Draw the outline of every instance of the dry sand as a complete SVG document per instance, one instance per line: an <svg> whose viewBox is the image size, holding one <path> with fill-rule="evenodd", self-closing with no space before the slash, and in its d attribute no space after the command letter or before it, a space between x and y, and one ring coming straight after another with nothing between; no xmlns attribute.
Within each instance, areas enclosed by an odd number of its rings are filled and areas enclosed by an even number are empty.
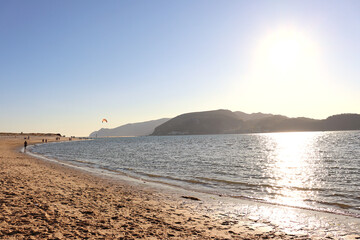
<svg viewBox="0 0 360 240"><path fill-rule="evenodd" d="M198 201L166 195L163 193L118 181L113 180L91 174L57 163L41 160L20 152L24 140L23 136L0 136L0 239L309 239L309 236L294 236L260 224L258 227L249 227L249 223L223 218L216 218L211 214L207 214L197 208ZM31 144L41 142L42 136L31 136L27 143ZM48 141L54 141L55 137L47 137ZM256 226L255 222L250 222L250 225Z"/></svg>

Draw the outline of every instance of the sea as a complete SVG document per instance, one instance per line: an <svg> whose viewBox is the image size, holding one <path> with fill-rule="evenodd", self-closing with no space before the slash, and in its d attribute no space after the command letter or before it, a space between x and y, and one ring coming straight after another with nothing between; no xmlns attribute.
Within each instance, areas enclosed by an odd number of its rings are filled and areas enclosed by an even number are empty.
<svg viewBox="0 0 360 240"><path fill-rule="evenodd" d="M159 183L193 191L259 202L296 208L326 212L360 218L360 131L338 131L334 132L297 132L221 135L158 136L107 138L97 138L87 141L80 141L40 144L31 148L31 152L74 165L91 169L99 169L116 174L124 174L130 177Z"/></svg>

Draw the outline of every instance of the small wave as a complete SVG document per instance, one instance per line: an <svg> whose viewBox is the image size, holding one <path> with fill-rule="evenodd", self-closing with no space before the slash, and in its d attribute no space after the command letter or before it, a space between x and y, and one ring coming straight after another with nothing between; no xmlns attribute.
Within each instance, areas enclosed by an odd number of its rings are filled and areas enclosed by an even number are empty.
<svg viewBox="0 0 360 240"><path fill-rule="evenodd" d="M207 185L207 183L202 181L200 181L193 179L188 179L178 178L170 176L166 176L154 174L147 173L141 172L133 172L136 174L145 176L151 178L162 179L166 181L167 180L181 182L191 183L192 184Z"/></svg>
<svg viewBox="0 0 360 240"><path fill-rule="evenodd" d="M331 193L327 194L324 194L324 196L334 198L349 199L353 198L356 199L357 199L357 197L352 196L354 195L343 193L345 194L335 193ZM360 197L358 197L359 200L360 198Z"/></svg>
<svg viewBox="0 0 360 240"><path fill-rule="evenodd" d="M267 187L276 188L278 187L266 184L254 184L243 182L233 181L221 179L210 178L204 177L195 177L198 179L203 180L209 182L214 182L223 183L231 185L241 185L253 187Z"/></svg>
<svg viewBox="0 0 360 240"><path fill-rule="evenodd" d="M195 178L200 179L209 182L215 182L222 183L230 185L240 185L252 187L261 188L262 187L276 189L285 189L301 191L325 191L325 189L319 188L308 188L304 187L288 186L278 186L269 184L259 183L258 184L252 183L243 182L226 180L222 179L211 178L203 177L197 177Z"/></svg>
<svg viewBox="0 0 360 240"><path fill-rule="evenodd" d="M305 201L309 202L313 202L318 203L323 205L334 206L344 209L349 209L353 208L353 206L343 203L329 202L316 200L312 200L306 199Z"/></svg>
<svg viewBox="0 0 360 240"><path fill-rule="evenodd" d="M73 160L71 161L83 164L91 165L95 165L97 164L88 161L80 160Z"/></svg>
<svg viewBox="0 0 360 240"><path fill-rule="evenodd" d="M282 188L287 188L292 190L305 191L325 191L326 189L321 188L303 187L298 187L294 186L290 187L285 186Z"/></svg>
<svg viewBox="0 0 360 240"><path fill-rule="evenodd" d="M331 206L336 206L341 208L342 210L338 209L324 208L308 206L301 206L297 205L285 204L274 201L264 200L266 199L252 197L248 196L237 195L235 196L231 196L229 197L235 198L253 201L257 202L262 203L270 204L280 206L289 207L306 210L336 214L358 218L360 218L360 214L352 212L353 211L348 211L348 209L352 208L356 209L356 207L352 207L348 205L340 203L329 203L311 200L309 199L304 199L304 201L318 203Z"/></svg>
<svg viewBox="0 0 360 240"><path fill-rule="evenodd" d="M154 174L142 173L142 174L152 178L161 178L164 176Z"/></svg>

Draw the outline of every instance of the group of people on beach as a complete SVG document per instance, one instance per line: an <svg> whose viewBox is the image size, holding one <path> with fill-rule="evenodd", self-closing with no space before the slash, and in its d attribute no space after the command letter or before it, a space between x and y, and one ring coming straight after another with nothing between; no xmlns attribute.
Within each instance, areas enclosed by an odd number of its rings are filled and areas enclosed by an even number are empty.
<svg viewBox="0 0 360 240"><path fill-rule="evenodd" d="M28 144L26 140L24 142L24 151L26 151L26 148ZM47 143L47 139L42 139L42 143ZM23 138L26 139L30 139L30 137L26 137L28 138ZM56 140L60 140L60 138L56 138Z"/></svg>
<svg viewBox="0 0 360 240"><path fill-rule="evenodd" d="M24 153L26 150L26 148L28 144L26 140L29 140L30 138L30 136L23 138L25 139L24 144ZM42 139L42 143L47 143L48 140L46 139ZM57 141L61 139L60 137L56 137L56 139ZM72 137L70 137L69 140L70 142L72 139Z"/></svg>

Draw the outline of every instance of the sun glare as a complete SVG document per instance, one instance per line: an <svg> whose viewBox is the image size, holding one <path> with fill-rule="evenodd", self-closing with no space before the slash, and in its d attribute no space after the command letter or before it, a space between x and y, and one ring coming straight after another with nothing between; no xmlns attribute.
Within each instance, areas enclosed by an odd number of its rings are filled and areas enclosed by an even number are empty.
<svg viewBox="0 0 360 240"><path fill-rule="evenodd" d="M280 36L279 39L273 39L273 41L268 48L267 53L268 61L275 67L282 70L285 70L297 64L302 56L301 55L301 42L293 36Z"/></svg>
<svg viewBox="0 0 360 240"><path fill-rule="evenodd" d="M259 49L259 57L262 66L272 70L276 74L293 74L297 72L308 71L312 66L313 61L316 59L316 55L317 51L314 45L305 35L300 32L296 31L292 29L281 29L272 33L265 37Z"/></svg>
<svg viewBox="0 0 360 240"><path fill-rule="evenodd" d="M251 64L247 73L243 78L247 80L243 85L244 92L242 96L246 95L252 99L252 104L260 107L264 107L264 99L266 99L266 104L273 109L275 105L281 111L293 111L293 105L305 106L304 101L308 104L312 104L317 101L319 90L323 89L324 73L323 62L321 58L321 50L315 38L310 34L295 27L282 27L273 30L259 37L259 40L255 46L252 55ZM307 99L303 98L305 91L307 94ZM262 98L254 98L254 93ZM284 99L288 99L285 105Z"/></svg>

